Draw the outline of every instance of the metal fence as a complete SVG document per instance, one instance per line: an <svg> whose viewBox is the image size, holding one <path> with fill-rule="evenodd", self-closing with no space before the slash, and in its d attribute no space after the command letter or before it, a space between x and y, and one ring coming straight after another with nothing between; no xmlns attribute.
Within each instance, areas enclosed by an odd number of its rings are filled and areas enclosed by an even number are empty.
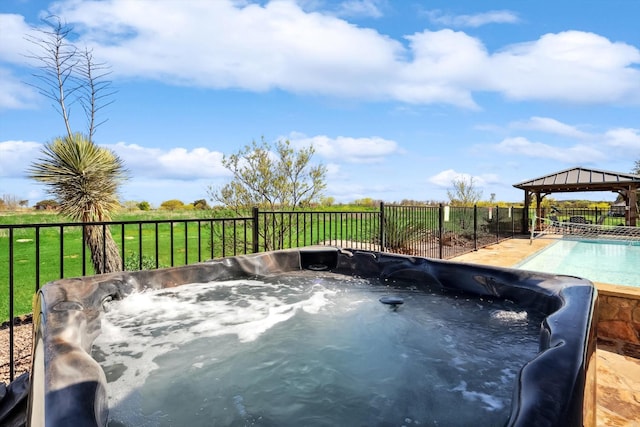
<svg viewBox="0 0 640 427"><path fill-rule="evenodd" d="M541 218L546 218L558 221L574 222L574 218L579 218L588 223L601 225L620 226L624 226L626 223L624 208L613 207L605 209L599 208L590 209L586 208L553 208L541 208L537 216ZM536 210L532 210L529 218L533 218Z"/></svg>
<svg viewBox="0 0 640 427"><path fill-rule="evenodd" d="M254 230L253 245L253 252L273 250L314 245L328 245L354 249L383 250L380 244L381 226L381 220L384 207L379 210L357 211L288 211L268 212L253 210L253 224L259 224Z"/></svg>
<svg viewBox="0 0 640 427"><path fill-rule="evenodd" d="M0 319L9 330L9 360L0 363L9 366L9 379L14 380L14 327L19 316L31 312L32 295L44 284L54 280L95 274L90 253L84 244L87 226L100 227L103 236L109 231L118 247L122 270L141 270L185 265L219 257L314 245L327 245L445 259L527 232L523 227L523 209L436 206L402 206L381 204L379 209L356 211L288 211L266 212L254 208L248 216L223 218L101 222L93 223L56 223L0 225Z"/></svg>
<svg viewBox="0 0 640 427"><path fill-rule="evenodd" d="M384 226L381 234L384 238L383 247L389 252L443 259L448 259L526 232L523 222L523 208L485 207L413 206L383 206Z"/></svg>

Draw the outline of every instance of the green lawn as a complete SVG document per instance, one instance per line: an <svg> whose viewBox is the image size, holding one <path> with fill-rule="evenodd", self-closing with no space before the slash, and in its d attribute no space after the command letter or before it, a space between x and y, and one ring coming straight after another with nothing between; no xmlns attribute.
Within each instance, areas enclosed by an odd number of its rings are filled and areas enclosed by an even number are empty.
<svg viewBox="0 0 640 427"><path fill-rule="evenodd" d="M167 212L154 211L149 212L121 213L114 218L114 222L139 221L135 223L109 225L110 231L120 250L126 270L184 265L219 257L252 252L252 221L234 220L217 221L211 219L212 211ZM0 229L0 322L9 319L9 276L13 276L14 316L31 312L32 296L41 285L54 280L94 274L89 251L84 248L81 226L50 226L67 220L57 215L36 212L35 214L0 216L0 224L28 224L28 228L14 230L12 238L14 254L10 254L9 229ZM379 208L345 207L341 205L340 210L330 209L307 211L304 215L274 214L259 214L259 250L295 247L324 243L341 245L345 241L352 242L379 243ZM439 227L439 209L404 209L392 210L386 212L386 230L387 244L402 245L402 241L425 237L424 230L431 230L431 236ZM473 209L452 209L443 224L443 228L461 234L473 233ZM480 226L486 224L486 211L478 209ZM265 223L279 231L275 235L270 232L265 233ZM229 212L216 212L226 218L232 218ZM508 219L503 213L500 221Z"/></svg>
<svg viewBox="0 0 640 427"><path fill-rule="evenodd" d="M48 282L61 278L76 277L94 274L89 252L82 243L82 228L78 226L65 226L62 233L59 226L52 227L45 224L65 222L60 216L48 214L32 214L26 215L0 216L0 224L41 224L41 226L13 230L13 262L10 264L10 242L8 229L0 229L0 322L9 319L9 275L13 276L14 316L31 312L32 297L38 288ZM137 221L174 220L177 222L122 224L108 226L123 256L126 269L152 268L184 265L219 257L251 252L252 229L244 227L244 221L229 221L225 221L224 232L221 222L214 222L204 219L200 221L178 222L181 218L198 219L198 214L194 211L177 215L169 213L151 215L147 213L123 214L117 216L113 221ZM293 222L287 227L280 244L284 247L295 247L333 240L355 240L370 241L377 232L377 226L370 223L369 216L357 213L310 213ZM264 246L264 239L260 238L260 251ZM204 217L206 213L200 212L200 216Z"/></svg>

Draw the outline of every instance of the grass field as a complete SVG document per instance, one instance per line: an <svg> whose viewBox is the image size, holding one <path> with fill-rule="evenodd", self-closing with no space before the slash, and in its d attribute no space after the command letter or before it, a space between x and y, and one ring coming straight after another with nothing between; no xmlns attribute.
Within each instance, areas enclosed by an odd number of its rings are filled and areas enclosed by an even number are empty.
<svg viewBox="0 0 640 427"><path fill-rule="evenodd" d="M118 245L126 270L184 265L219 257L252 252L252 234L251 223L240 220L214 221L210 211L169 212L154 211L149 212L121 213L114 218L114 222L122 222L108 227ZM13 229L11 237L8 229L0 229L0 321L9 320L10 276L13 278L14 317L32 311L32 295L45 283L62 278L76 277L94 274L89 252L83 245L82 226L51 226L68 221L58 215L47 213L0 215L0 225L19 224L32 225L25 228ZM371 240L374 229L369 218L377 218L376 209L371 209L365 214L361 206L358 211L334 213L315 211L291 221L281 239L276 239L269 232L265 238L277 247L294 247L336 240ZM261 216L261 222L280 223L290 221L287 215ZM263 235L259 241L260 250L267 246Z"/></svg>
<svg viewBox="0 0 640 427"><path fill-rule="evenodd" d="M214 258L252 252L253 220L234 218L229 211L121 212L107 225L120 251L125 270L134 270L185 265ZM89 252L83 244L83 229L58 215L49 213L26 213L0 216L0 322L10 318L9 301L13 291L14 316L32 312L32 295L45 283L62 278L94 275ZM341 246L347 242L361 242L374 245L380 242L380 211L378 207L342 206L338 208L328 208L300 211L296 214L260 212L258 216L258 251L322 244L336 244ZM478 209L475 223L473 208L456 208L441 210L437 207L399 208L385 209L385 237L387 250L402 249L403 242L433 238L441 225L444 232L452 231L460 236L474 236L474 223L479 233L495 234L497 211L492 221L487 209ZM500 216L500 226L509 229L511 220L505 208ZM17 226L10 229L7 225Z"/></svg>

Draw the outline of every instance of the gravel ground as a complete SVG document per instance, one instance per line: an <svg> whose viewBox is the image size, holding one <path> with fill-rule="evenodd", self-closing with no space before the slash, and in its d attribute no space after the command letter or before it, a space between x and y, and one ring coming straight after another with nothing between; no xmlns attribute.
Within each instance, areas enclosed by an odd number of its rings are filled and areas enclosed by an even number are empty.
<svg viewBox="0 0 640 427"><path fill-rule="evenodd" d="M14 374L15 379L22 373L30 371L32 344L32 324L30 319L24 320L19 324L14 326L14 357L15 361ZM0 329L0 382L9 383L10 372L9 359L10 346L9 345L9 332L10 330L8 325L3 325Z"/></svg>

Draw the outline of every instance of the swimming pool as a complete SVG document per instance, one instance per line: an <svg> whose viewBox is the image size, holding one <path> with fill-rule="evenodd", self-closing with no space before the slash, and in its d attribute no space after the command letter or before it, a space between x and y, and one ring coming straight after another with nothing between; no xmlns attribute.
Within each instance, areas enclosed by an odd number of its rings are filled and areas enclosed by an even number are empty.
<svg viewBox="0 0 640 427"><path fill-rule="evenodd" d="M640 242L625 242L586 240L582 241L570 240L559 240L548 247L519 263L515 267L521 269L576 276L588 279L594 282L640 287L640 279L637 268L640 262Z"/></svg>

